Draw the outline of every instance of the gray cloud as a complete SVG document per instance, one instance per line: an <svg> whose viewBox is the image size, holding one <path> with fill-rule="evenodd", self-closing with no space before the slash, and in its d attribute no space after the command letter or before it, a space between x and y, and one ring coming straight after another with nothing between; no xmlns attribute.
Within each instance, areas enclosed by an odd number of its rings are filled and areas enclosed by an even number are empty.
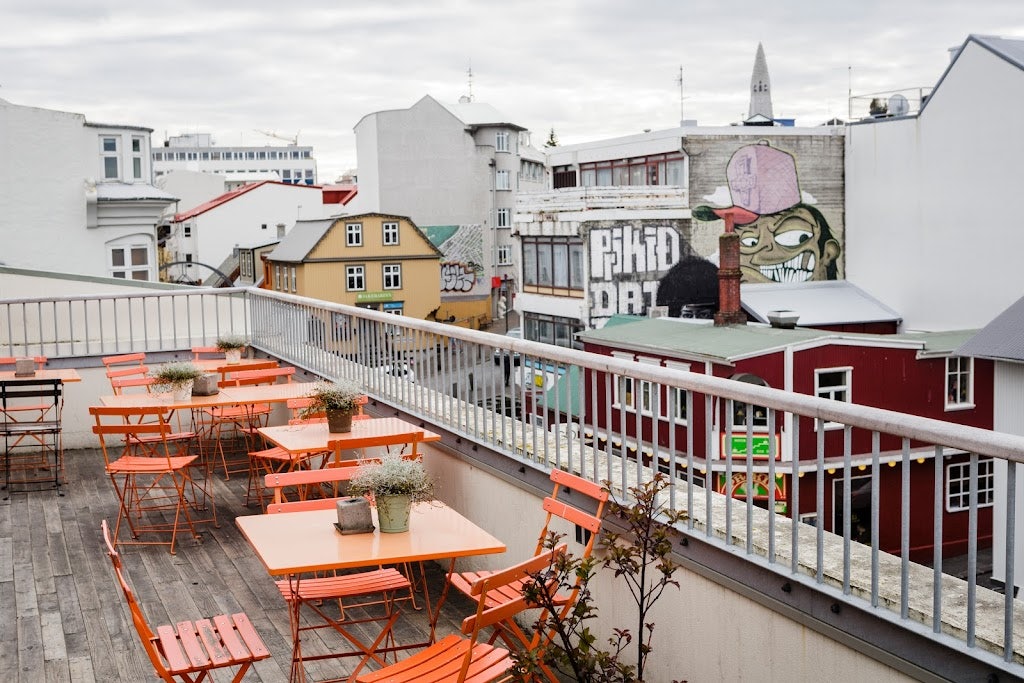
<svg viewBox="0 0 1024 683"><path fill-rule="evenodd" d="M794 118L799 125L817 125L832 116L846 117L848 91L858 94L935 84L948 62L947 48L961 44L968 33L1024 35L1018 0L862 2L855 5L787 0L772 3L660 0L479 3L468 0L391 0L353 5L313 0L292 7L264 0L236 3L181 1L158 6L117 0L20 2L0 0L0 96L15 103L82 113L90 120L152 127L155 141L182 132L211 132L220 143L276 142L253 131L268 130L314 145L324 182L356 164L353 126L365 113L410 106L426 94L450 102L469 92L467 69L472 64L474 99L491 104L531 130L538 145L553 127L564 144L676 125L680 115L678 72L683 68L685 116L706 125L734 123L746 114L750 74L757 42L764 44L772 80L776 116Z"/></svg>

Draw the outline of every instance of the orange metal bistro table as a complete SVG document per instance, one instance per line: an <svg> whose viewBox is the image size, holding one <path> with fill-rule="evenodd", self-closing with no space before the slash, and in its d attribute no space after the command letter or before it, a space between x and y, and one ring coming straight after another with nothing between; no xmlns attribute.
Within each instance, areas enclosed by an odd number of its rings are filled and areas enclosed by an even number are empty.
<svg viewBox="0 0 1024 683"><path fill-rule="evenodd" d="M300 573L355 568L369 568L387 564L417 563L429 560L449 559L448 576L452 573L457 558L506 552L504 544L443 503L436 501L413 505L408 532L383 534L377 531L371 533L342 535L334 527L338 514L332 509L237 517L236 523L272 577L289 577L293 592L297 593ZM448 589L448 581L432 607L426 586L424 593L430 624L429 642L402 646L406 648L421 647L433 642L436 623ZM301 659L292 666L292 680L305 680ZM295 629L299 619L297 613L293 617L293 641L300 636Z"/></svg>
<svg viewBox="0 0 1024 683"><path fill-rule="evenodd" d="M413 442L414 438L419 434L419 442L439 441L442 437L434 432L427 430L395 417L387 417L352 421L352 431L341 433L329 433L326 422L315 422L298 425L288 425L265 427L258 430L267 440L291 453L303 453L327 450L331 441L343 441L343 449L359 449L377 446L403 445Z"/></svg>
<svg viewBox="0 0 1024 683"><path fill-rule="evenodd" d="M8 370L0 371L0 381L5 380L25 379L26 380L36 379L45 380L59 380L66 383L77 382L82 380L76 369L72 368L55 368L53 369L36 369L33 375L20 376L16 376L14 370Z"/></svg>

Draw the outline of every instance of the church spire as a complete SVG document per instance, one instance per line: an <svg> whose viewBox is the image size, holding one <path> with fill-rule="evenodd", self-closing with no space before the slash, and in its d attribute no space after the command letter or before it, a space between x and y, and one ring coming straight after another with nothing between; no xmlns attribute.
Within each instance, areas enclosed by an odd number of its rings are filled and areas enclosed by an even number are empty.
<svg viewBox="0 0 1024 683"><path fill-rule="evenodd" d="M774 118L771 96L770 80L766 61L762 44L759 42L756 54L751 81L751 92L748 119L760 115L770 120Z"/></svg>

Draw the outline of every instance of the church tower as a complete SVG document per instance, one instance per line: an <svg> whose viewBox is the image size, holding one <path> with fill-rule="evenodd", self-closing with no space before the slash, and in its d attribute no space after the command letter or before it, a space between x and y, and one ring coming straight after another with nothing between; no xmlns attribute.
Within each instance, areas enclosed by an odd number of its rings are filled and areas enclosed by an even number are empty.
<svg viewBox="0 0 1024 683"><path fill-rule="evenodd" d="M770 80L766 61L762 44L759 42L756 54L751 81L751 91L748 120L763 116L770 123L774 117L771 96Z"/></svg>

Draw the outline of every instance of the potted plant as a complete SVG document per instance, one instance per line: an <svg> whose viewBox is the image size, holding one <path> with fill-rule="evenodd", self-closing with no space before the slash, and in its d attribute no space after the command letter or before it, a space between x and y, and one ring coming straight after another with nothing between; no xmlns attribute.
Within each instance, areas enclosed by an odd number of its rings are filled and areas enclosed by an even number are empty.
<svg viewBox="0 0 1024 683"><path fill-rule="evenodd" d="M409 514L412 503L429 501L433 499L433 483L421 460L408 459L396 454L388 454L377 463L361 465L350 483L349 490L350 495L372 495L377 507L379 527L382 533L395 533L407 531L409 526Z"/></svg>
<svg viewBox="0 0 1024 683"><path fill-rule="evenodd" d="M310 404L303 412L303 416L322 413L327 415L329 433L351 432L352 416L357 412L363 393L362 387L354 381L346 379L341 379L336 381L321 381L316 383L312 391L308 396L311 400Z"/></svg>
<svg viewBox="0 0 1024 683"><path fill-rule="evenodd" d="M228 364L238 364L241 358L241 354L247 346L247 338L241 335L229 334L217 339L216 346L219 350L224 351L226 360Z"/></svg>
<svg viewBox="0 0 1024 683"><path fill-rule="evenodd" d="M175 400L185 400L191 395L192 387L194 380L203 374L199 368L190 362L173 362L164 364L152 373L154 384L173 392Z"/></svg>

